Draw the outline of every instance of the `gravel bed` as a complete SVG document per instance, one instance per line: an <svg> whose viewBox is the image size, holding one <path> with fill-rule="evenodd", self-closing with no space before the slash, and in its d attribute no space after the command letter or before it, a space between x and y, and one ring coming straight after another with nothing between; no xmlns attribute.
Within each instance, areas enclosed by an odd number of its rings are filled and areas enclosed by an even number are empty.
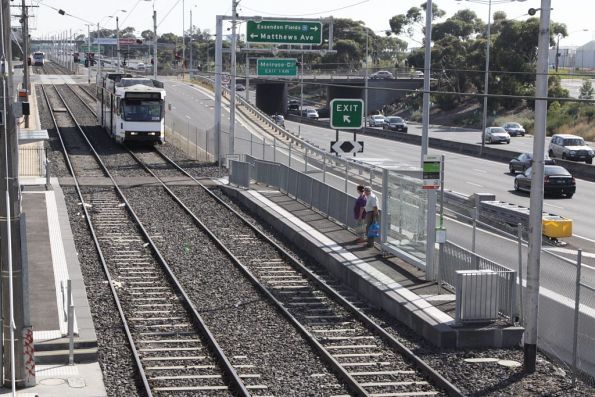
<svg viewBox="0 0 595 397"><path fill-rule="evenodd" d="M246 355L249 363L256 366L255 371L261 375L259 383L269 386L265 394L283 396L345 394L347 389L340 385L340 381L329 371L292 326L267 302L206 236L189 223L189 219L172 201L161 188L135 187L124 189L132 205L152 235L168 236L157 240L159 248L181 282L228 357ZM337 385L331 389L323 389L320 385ZM195 187L185 189L196 191Z"/></svg>
<svg viewBox="0 0 595 397"><path fill-rule="evenodd" d="M217 163L203 163L188 159L187 155L185 154L173 145L167 142L161 146L158 146L157 149L174 161L195 178L208 178L217 177L219 170ZM223 166L221 169L221 175L223 176L227 175L227 171Z"/></svg>
<svg viewBox="0 0 595 397"><path fill-rule="evenodd" d="M74 187L64 187L63 189L76 248L83 276L91 312L97 336L99 363L102 369L104 382L108 395L116 397L123 396L131 397L145 395L141 385L137 384L138 376L125 333L121 324L120 318L102 267L81 209L79 198ZM102 188L82 187L84 193L89 194Z"/></svg>
<svg viewBox="0 0 595 397"><path fill-rule="evenodd" d="M595 396L595 387L578 379L576 390L571 388L571 375L567 365L553 360L538 352L536 372L532 374L525 374L521 367L513 368L504 367L495 362L481 363L468 363L462 360L469 358L495 358L499 360L511 360L523 364L523 348L499 349L475 349L439 351L410 329L382 311L369 307L363 307L364 312L373 319L392 335L427 362L427 363L469 396ZM289 241L281 240L272 233L269 227L249 215L249 211L239 207L216 188L215 192L234 208L244 213L251 222L285 248L294 252L296 258L302 258L301 262L330 284L343 285L314 261L310 260L307 253L300 250ZM350 288L344 285L345 290Z"/></svg>

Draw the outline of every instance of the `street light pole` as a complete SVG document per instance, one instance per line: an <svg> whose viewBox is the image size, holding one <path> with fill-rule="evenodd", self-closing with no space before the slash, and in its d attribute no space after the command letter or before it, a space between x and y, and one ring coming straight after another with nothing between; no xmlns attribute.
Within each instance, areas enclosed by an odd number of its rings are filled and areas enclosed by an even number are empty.
<svg viewBox="0 0 595 397"><path fill-rule="evenodd" d="M88 84L92 83L91 82L91 63L89 54L91 53L91 48L90 29L90 24L87 24L88 30L88 50L86 58L87 60L88 81Z"/></svg>
<svg viewBox="0 0 595 397"><path fill-rule="evenodd" d="M192 78L193 59L192 36L192 9L190 9L190 29L189 48L189 68L190 78Z"/></svg>
<svg viewBox="0 0 595 397"><path fill-rule="evenodd" d="M550 23L551 0L541 0L540 19L536 73L536 98L542 98L535 100L535 129L533 143L533 154L532 179L530 195L529 238L529 250L527 264L526 288L527 292L526 328L524 335L524 368L527 373L535 373L538 330L538 315L540 280L540 259L542 243L542 220L544 184L544 157L547 113L547 103L548 87L548 62Z"/></svg>
<svg viewBox="0 0 595 397"><path fill-rule="evenodd" d="M185 17L184 12L185 14L185 9L184 0L182 0L182 49L183 53L182 54L182 79L184 76L185 54Z"/></svg>
<svg viewBox="0 0 595 397"><path fill-rule="evenodd" d="M117 45L117 72L120 72L120 44L119 25L119 18L120 17L116 16L116 25Z"/></svg>
<svg viewBox="0 0 595 397"><path fill-rule="evenodd" d="M153 77L156 81L157 77L157 69L158 65L157 52L157 15L156 10L153 10L153 21L154 25L153 38Z"/></svg>
<svg viewBox="0 0 595 397"><path fill-rule="evenodd" d="M488 75L489 71L490 55L491 31L491 5L493 1L489 0L488 5L488 17L486 37L486 58L484 74L484 87L483 110L482 126L481 137L481 146L480 155L482 155L484 151L485 147L485 131L487 127L488 98L488 92L489 90L488 85L489 79Z"/></svg>
<svg viewBox="0 0 595 397"><path fill-rule="evenodd" d="M365 58L366 56L365 63L365 76L364 109L364 125L367 129L368 125L368 74L368 70L369 42L369 33L367 27L366 30L366 41Z"/></svg>

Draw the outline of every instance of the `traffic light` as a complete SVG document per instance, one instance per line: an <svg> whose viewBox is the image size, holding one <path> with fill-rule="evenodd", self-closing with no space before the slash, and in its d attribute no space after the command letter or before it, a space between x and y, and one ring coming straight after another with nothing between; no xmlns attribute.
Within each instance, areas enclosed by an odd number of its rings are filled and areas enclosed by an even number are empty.
<svg viewBox="0 0 595 397"><path fill-rule="evenodd" d="M154 58L151 58L151 65L154 65Z"/></svg>
<svg viewBox="0 0 595 397"><path fill-rule="evenodd" d="M136 39L136 43L139 44L143 44L143 40L141 39Z"/></svg>

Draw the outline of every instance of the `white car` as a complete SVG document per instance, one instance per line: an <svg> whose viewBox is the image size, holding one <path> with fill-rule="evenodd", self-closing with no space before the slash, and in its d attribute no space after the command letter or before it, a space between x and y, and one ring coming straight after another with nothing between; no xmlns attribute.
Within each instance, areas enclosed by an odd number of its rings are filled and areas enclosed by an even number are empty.
<svg viewBox="0 0 595 397"><path fill-rule="evenodd" d="M138 63L136 66L136 70L143 71L144 71L146 67L144 63Z"/></svg>
<svg viewBox="0 0 595 397"><path fill-rule="evenodd" d="M487 127L484 134L484 141L487 143L500 143L504 142L510 145L510 136L503 127Z"/></svg>
<svg viewBox="0 0 595 397"><path fill-rule="evenodd" d="M383 115L373 115L368 117L368 125L371 127L383 127L385 123L386 119Z"/></svg>
<svg viewBox="0 0 595 397"><path fill-rule="evenodd" d="M318 120L319 116L318 112L314 109L306 109L302 110L302 117L305 117L309 119L313 119Z"/></svg>

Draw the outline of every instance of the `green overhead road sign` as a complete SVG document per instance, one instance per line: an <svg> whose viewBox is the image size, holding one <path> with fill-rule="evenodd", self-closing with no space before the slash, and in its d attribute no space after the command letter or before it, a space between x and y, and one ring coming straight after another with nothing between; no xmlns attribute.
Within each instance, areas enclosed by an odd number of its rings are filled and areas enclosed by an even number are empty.
<svg viewBox="0 0 595 397"><path fill-rule="evenodd" d="M257 61L257 76L297 76L297 59L293 58L258 58Z"/></svg>
<svg viewBox="0 0 595 397"><path fill-rule="evenodd" d="M330 122L331 129L360 129L363 125L363 100L359 99L333 99L330 104L331 117Z"/></svg>
<svg viewBox="0 0 595 397"><path fill-rule="evenodd" d="M322 22L309 21L301 22L276 20L265 20L260 22L252 21L248 21L246 33L247 42L252 43L289 44L309 44L320 45L322 42Z"/></svg>

